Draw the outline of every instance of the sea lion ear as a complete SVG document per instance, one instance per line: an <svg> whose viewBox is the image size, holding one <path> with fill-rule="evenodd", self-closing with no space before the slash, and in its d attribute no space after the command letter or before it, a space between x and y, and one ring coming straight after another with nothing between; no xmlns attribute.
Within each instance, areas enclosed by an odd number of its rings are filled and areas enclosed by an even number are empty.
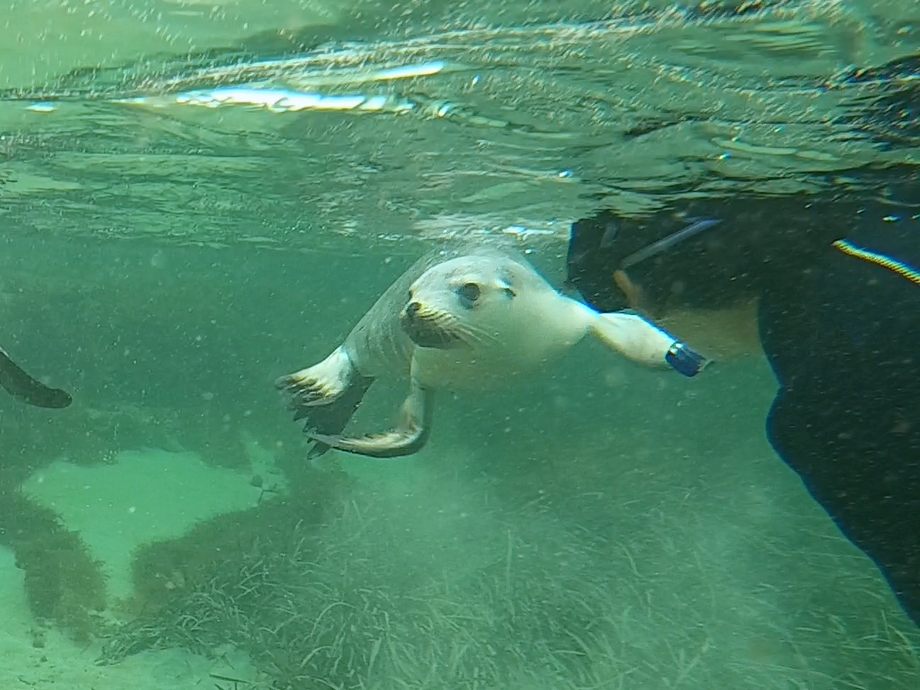
<svg viewBox="0 0 920 690"><path fill-rule="evenodd" d="M510 299L515 297L516 293L512 286L511 281L507 276L502 276L496 282L496 286L500 292Z"/></svg>

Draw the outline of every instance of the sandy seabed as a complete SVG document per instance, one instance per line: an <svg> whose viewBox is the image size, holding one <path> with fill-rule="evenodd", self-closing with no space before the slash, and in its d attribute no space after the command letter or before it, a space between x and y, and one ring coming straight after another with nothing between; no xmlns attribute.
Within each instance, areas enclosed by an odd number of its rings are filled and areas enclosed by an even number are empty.
<svg viewBox="0 0 920 690"><path fill-rule="evenodd" d="M112 463L83 467L59 460L31 475L22 488L33 500L56 511L67 527L78 532L94 558L103 563L110 606L131 594L131 559L134 548L145 543L181 536L196 523L222 513L246 508L258 501L260 490L250 484L251 473L209 466L193 453L176 453L154 449L119 453ZM29 610L22 571L17 567L13 552L0 546L0 608L4 620L0 633L0 688L60 688L68 690L154 690L203 687L211 690L221 683L219 676L254 681L255 673L246 660L231 652L215 660L178 650L149 651L131 656L116 665L99 665L100 643L80 646L55 629L36 622Z"/></svg>

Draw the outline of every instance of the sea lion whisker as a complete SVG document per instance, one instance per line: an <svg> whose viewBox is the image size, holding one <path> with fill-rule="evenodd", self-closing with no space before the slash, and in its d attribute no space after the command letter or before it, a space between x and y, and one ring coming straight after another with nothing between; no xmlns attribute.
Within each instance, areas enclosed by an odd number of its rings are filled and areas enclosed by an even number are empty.
<svg viewBox="0 0 920 690"><path fill-rule="evenodd" d="M468 330L459 330L454 332L454 335L460 340L466 344L471 346L484 345L495 341L494 340L486 337L485 333L476 332Z"/></svg>
<svg viewBox="0 0 920 690"><path fill-rule="evenodd" d="M484 345L496 343L497 339L495 335L486 329L462 321L452 314L441 311L433 311L427 313L424 320L445 333L460 340L468 345Z"/></svg>
<svg viewBox="0 0 920 690"><path fill-rule="evenodd" d="M496 343L498 339L495 333L484 328L475 326L457 321L456 328L452 331L465 342L482 345L488 345Z"/></svg>

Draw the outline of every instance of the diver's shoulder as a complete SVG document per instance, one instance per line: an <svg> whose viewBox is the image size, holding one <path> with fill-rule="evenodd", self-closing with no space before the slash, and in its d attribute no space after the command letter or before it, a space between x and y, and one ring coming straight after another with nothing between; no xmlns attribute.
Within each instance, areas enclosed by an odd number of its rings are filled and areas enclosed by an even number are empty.
<svg viewBox="0 0 920 690"><path fill-rule="evenodd" d="M871 251L888 253L920 266L920 208L878 206L866 210L848 230L842 239L853 244L865 247Z"/></svg>

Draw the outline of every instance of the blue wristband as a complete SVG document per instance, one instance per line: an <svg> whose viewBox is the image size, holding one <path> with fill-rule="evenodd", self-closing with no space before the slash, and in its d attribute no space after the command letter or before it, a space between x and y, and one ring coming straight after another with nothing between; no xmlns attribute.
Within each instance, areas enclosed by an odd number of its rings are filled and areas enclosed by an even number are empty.
<svg viewBox="0 0 920 690"><path fill-rule="evenodd" d="M675 341L669 349L665 357L666 362L676 371L686 377L692 377L699 373L708 364L708 360L704 357L679 341Z"/></svg>

